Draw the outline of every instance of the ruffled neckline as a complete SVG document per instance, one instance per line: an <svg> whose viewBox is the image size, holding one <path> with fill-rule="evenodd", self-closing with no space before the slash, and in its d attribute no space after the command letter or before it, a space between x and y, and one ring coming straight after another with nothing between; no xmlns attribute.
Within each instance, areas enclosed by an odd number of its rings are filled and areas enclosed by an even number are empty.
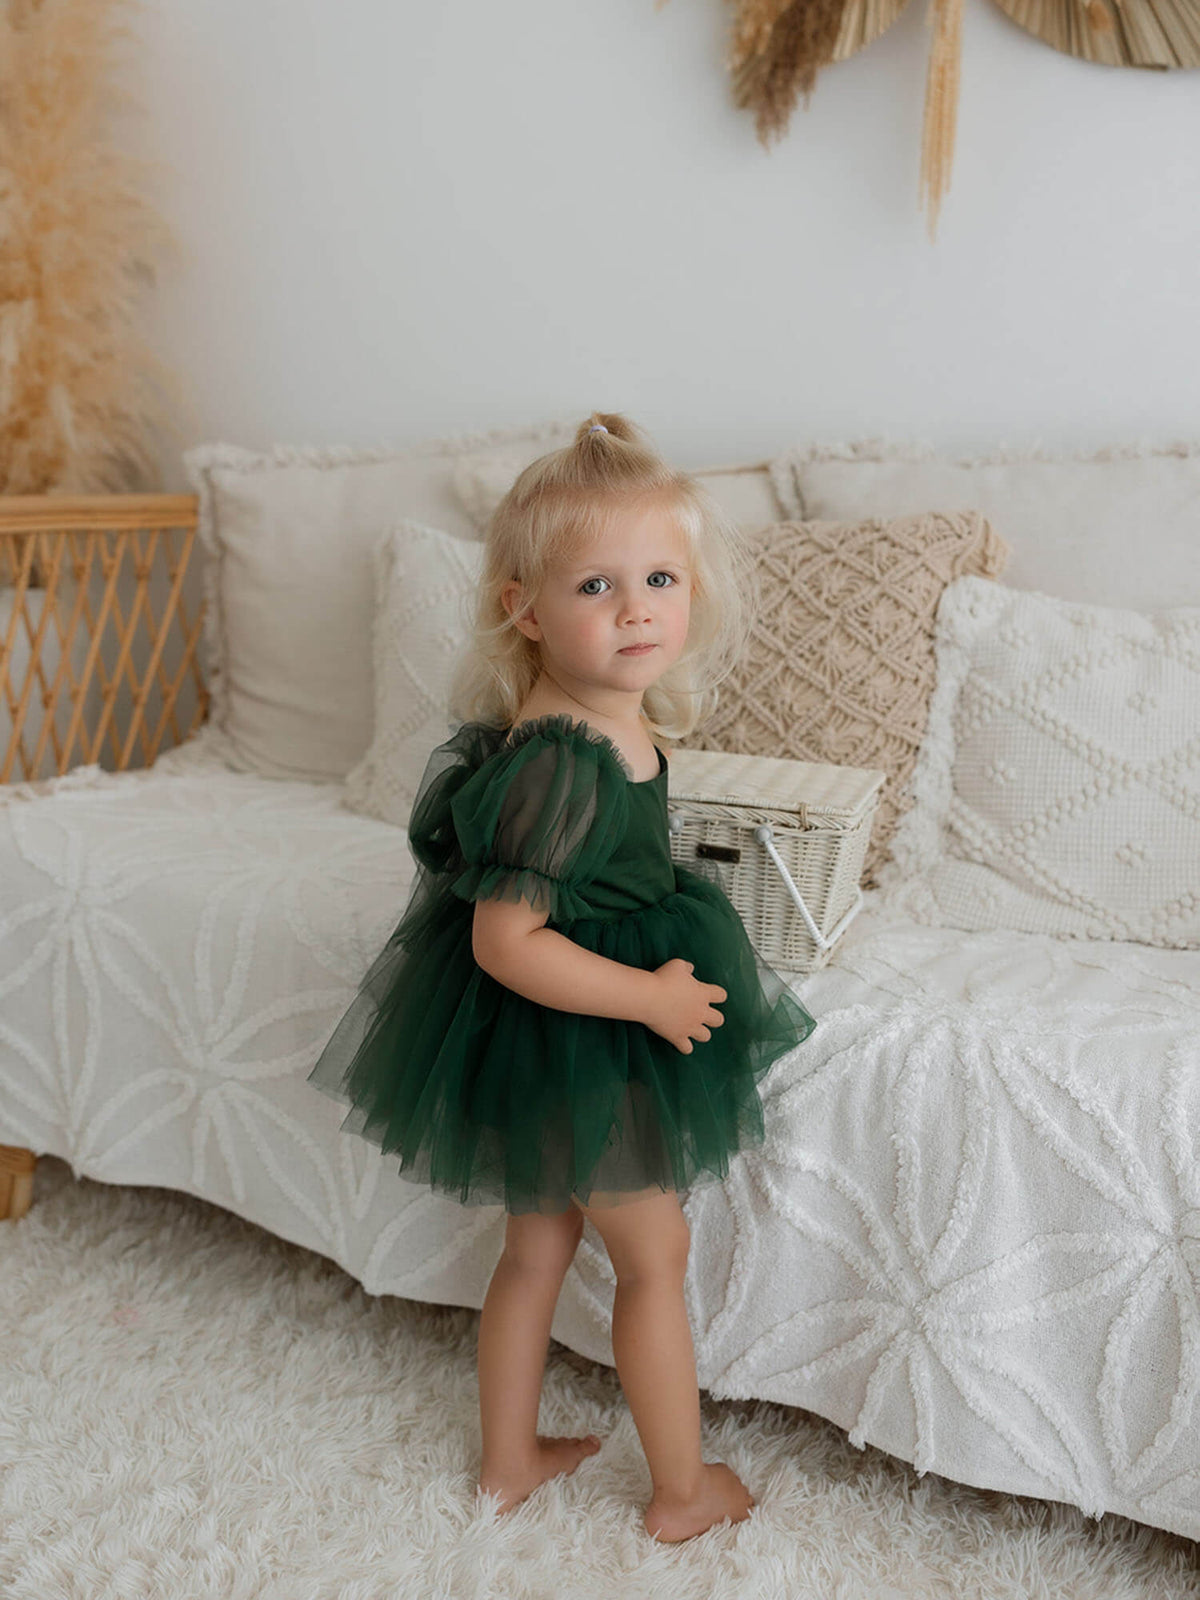
<svg viewBox="0 0 1200 1600"><path fill-rule="evenodd" d="M607 751L616 762L631 787L648 787L667 775L667 762L661 748L656 745L659 761L659 772L646 780L634 779L632 768L624 754L608 734L585 721L565 712L544 714L526 721L513 730L502 730L502 744L514 747L529 737L550 732L573 734L584 738L591 744Z"/></svg>

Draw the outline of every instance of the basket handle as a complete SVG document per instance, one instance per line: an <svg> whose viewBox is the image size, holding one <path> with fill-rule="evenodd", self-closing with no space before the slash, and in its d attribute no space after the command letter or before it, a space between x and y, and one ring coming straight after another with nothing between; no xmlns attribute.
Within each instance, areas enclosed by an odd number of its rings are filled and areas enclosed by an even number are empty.
<svg viewBox="0 0 1200 1600"><path fill-rule="evenodd" d="M823 935L818 928L786 865L780 856L773 842L773 831L769 824L761 824L754 828L753 837L762 844L773 861L802 917L813 940L821 951L827 951L835 944L864 903L864 895L860 884L856 886L854 899L828 935ZM669 817L669 830L674 833L681 830L684 821L676 812Z"/></svg>
<svg viewBox="0 0 1200 1600"><path fill-rule="evenodd" d="M837 941L863 904L864 897L861 885L856 885L854 900L827 936L820 932L787 868L773 843L773 831L769 824L763 824L754 828L753 833L755 839L763 845L776 866L804 921L813 940L822 951L830 949Z"/></svg>

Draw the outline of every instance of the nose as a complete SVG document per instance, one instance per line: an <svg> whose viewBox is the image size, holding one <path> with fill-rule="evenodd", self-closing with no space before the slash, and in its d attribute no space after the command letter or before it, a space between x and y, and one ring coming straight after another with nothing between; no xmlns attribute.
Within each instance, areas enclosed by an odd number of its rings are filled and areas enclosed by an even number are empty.
<svg viewBox="0 0 1200 1600"><path fill-rule="evenodd" d="M620 612L620 620L622 624L634 624L647 622L652 615L650 603L644 591L633 590L624 600Z"/></svg>

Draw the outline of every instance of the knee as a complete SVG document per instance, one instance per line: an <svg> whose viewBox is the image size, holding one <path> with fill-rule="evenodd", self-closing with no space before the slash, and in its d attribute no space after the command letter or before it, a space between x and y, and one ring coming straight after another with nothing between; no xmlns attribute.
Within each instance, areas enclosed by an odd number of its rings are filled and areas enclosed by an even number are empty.
<svg viewBox="0 0 1200 1600"><path fill-rule="evenodd" d="M576 1253L582 1234L584 1216L572 1207L572 1214L566 1214L561 1218L539 1218L537 1224L514 1227L510 1224L503 1252L503 1259L509 1269L520 1274L545 1279L561 1278L565 1275Z"/></svg>
<svg viewBox="0 0 1200 1600"><path fill-rule="evenodd" d="M610 1254L619 1287L649 1283L681 1284L685 1278L690 1245L690 1228L680 1212L669 1224L649 1237L639 1240L637 1248Z"/></svg>

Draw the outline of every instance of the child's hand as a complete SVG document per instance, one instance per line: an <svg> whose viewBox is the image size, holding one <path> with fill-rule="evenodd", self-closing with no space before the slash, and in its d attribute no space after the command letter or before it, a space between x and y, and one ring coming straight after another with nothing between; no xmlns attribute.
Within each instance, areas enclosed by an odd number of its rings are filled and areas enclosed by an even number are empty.
<svg viewBox="0 0 1200 1600"><path fill-rule="evenodd" d="M725 1019L714 1006L727 998L727 991L719 985L703 983L693 977L693 963L674 957L654 971L655 991L652 1013L643 1019L649 1027L670 1041L683 1053L693 1053L692 1039L706 1040L711 1037L711 1028L721 1025Z"/></svg>

